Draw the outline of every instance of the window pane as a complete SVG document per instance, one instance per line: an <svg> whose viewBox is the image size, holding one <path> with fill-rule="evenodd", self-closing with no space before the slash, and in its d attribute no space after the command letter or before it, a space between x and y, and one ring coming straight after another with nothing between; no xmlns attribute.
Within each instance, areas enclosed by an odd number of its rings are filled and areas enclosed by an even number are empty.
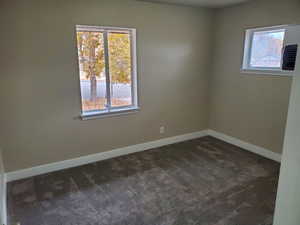
<svg viewBox="0 0 300 225"><path fill-rule="evenodd" d="M285 31L283 30L274 30L272 31L266 31L254 32L253 35L251 54L250 66L253 67L263 67L276 68L280 68L281 64L282 52L283 43Z"/></svg>
<svg viewBox="0 0 300 225"><path fill-rule="evenodd" d="M131 70L132 72L131 63L131 50L130 35L127 33L108 33L109 59L109 67L111 86L110 84L111 96L111 106L114 107L128 106L132 105L132 83Z"/></svg>
<svg viewBox="0 0 300 225"><path fill-rule="evenodd" d="M80 76L81 93L82 99L82 112L97 111L102 110L106 108L107 101L106 96L106 89L105 66L104 43L104 36L102 32L86 32L79 31L77 34L77 42L79 62Z"/></svg>

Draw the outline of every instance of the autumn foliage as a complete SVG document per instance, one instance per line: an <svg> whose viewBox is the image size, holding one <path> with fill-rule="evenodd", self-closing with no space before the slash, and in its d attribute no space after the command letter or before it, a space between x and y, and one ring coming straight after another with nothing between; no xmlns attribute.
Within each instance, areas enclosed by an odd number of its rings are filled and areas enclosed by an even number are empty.
<svg viewBox="0 0 300 225"><path fill-rule="evenodd" d="M112 95L114 90L114 86L118 84L129 84L131 81L131 49L130 36L128 33L112 32L107 32L107 50L105 47L104 32L84 31L79 31L77 34L77 43L80 69L80 73L84 75L86 79L90 80L90 100L89 104L92 104L97 101L97 79L105 80L107 71L106 72L105 52L108 51L109 68L110 90ZM102 99L98 101L104 102L104 100Z"/></svg>

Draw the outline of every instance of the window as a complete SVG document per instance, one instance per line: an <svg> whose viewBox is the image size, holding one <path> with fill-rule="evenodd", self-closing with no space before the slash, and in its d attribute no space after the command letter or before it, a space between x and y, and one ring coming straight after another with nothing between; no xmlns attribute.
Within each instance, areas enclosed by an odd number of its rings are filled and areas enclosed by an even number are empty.
<svg viewBox="0 0 300 225"><path fill-rule="evenodd" d="M108 27L85 26L77 25L76 27L80 85L81 89L82 117L87 118L101 115L132 111L138 109L137 88L136 59L136 47L135 45L136 33L135 29L114 28Z"/></svg>
<svg viewBox="0 0 300 225"><path fill-rule="evenodd" d="M280 26L278 27L262 28L254 29L250 29L246 31L245 45L244 52L244 57L243 61L242 70L246 71L250 71L264 72L272 74L281 73L288 73L281 70L281 65L283 52L283 48L285 35L285 30L286 26Z"/></svg>

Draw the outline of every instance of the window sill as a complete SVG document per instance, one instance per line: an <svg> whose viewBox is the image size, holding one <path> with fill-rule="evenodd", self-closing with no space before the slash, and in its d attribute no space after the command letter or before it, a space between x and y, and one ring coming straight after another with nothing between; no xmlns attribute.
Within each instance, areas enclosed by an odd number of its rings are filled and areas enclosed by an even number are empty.
<svg viewBox="0 0 300 225"><path fill-rule="evenodd" d="M274 70L270 70L254 69L241 69L240 72L246 74L258 74L263 75L280 76L292 76L294 75L294 71L288 71Z"/></svg>
<svg viewBox="0 0 300 225"><path fill-rule="evenodd" d="M111 111L93 112L85 113L81 114L81 119L84 120L98 119L103 118L119 116L131 114L136 113L141 109L138 107L129 107L127 108L119 109L109 110Z"/></svg>

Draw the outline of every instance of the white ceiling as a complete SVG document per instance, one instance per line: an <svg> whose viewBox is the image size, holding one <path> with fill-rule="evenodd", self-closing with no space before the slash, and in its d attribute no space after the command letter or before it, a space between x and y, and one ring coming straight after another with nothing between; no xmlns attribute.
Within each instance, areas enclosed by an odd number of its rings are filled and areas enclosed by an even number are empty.
<svg viewBox="0 0 300 225"><path fill-rule="evenodd" d="M240 3L245 2L250 0L138 0L140 1L144 1L162 3L176 4L185 5L202 7L219 8L223 7Z"/></svg>

